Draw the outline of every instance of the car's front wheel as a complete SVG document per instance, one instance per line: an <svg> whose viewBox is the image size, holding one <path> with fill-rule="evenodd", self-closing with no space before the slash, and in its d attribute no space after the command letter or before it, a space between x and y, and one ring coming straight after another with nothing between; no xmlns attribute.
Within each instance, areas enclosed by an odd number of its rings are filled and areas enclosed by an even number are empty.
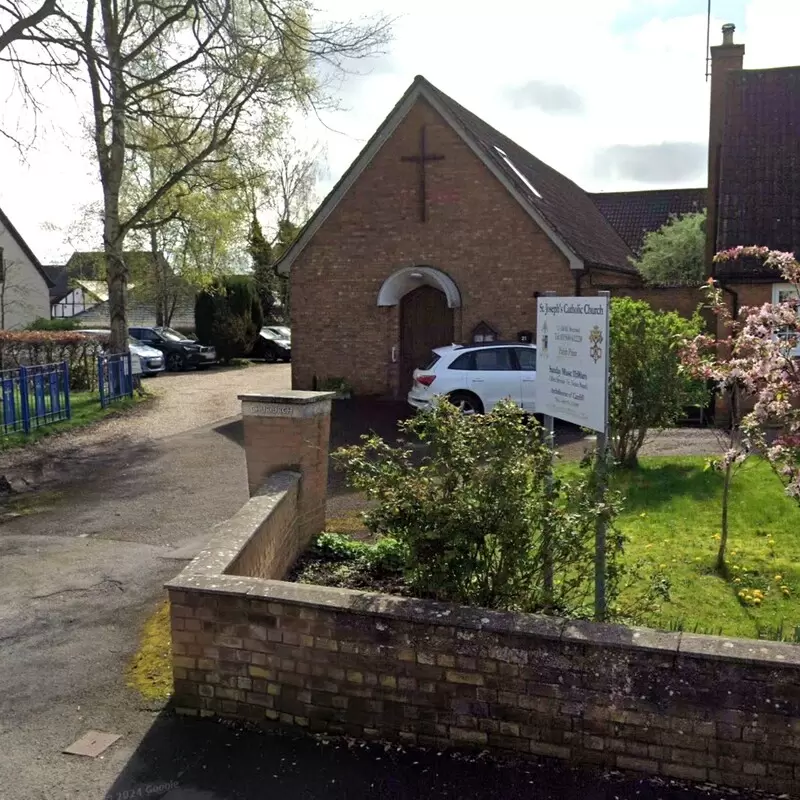
<svg viewBox="0 0 800 800"><path fill-rule="evenodd" d="M185 357L180 353L176 352L172 352L167 355L166 363L168 370L175 372L184 370L186 366Z"/></svg>
<svg viewBox="0 0 800 800"><path fill-rule="evenodd" d="M448 396L449 402L456 406L466 415L481 414L485 411L480 398L469 392L454 392Z"/></svg>

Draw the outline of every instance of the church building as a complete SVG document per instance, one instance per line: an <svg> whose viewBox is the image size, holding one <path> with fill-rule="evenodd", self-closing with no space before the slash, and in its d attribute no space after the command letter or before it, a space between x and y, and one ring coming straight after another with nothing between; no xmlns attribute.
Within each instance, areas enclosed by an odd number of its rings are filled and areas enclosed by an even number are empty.
<svg viewBox="0 0 800 800"><path fill-rule="evenodd" d="M632 262L646 231L658 229L672 215L705 209L708 200L706 188L590 194L452 99L419 75L317 210L279 264L279 272L290 274L293 344L292 387L310 390L333 378L344 379L356 394L403 398L410 387L412 370L426 363L432 348L460 341L529 340L536 328L536 297L549 290L564 295L595 295L600 289L640 297L654 295L658 307L677 307L689 314L700 300L696 292L666 292L644 288ZM712 49L715 63L725 67L741 70L743 47L731 41ZM712 139L715 135L713 102L726 75L712 83ZM724 125L720 123L716 134L720 142L724 139ZM720 155L712 146L710 160Z"/></svg>

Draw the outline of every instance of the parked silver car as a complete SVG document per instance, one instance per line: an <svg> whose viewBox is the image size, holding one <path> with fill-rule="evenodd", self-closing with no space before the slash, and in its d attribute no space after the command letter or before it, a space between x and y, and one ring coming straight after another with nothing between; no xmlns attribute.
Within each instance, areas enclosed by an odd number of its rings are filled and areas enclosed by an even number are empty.
<svg viewBox="0 0 800 800"><path fill-rule="evenodd" d="M129 349L133 358L139 358L140 372L143 377L155 376L159 373L165 371L166 366L163 353L155 348L149 346L134 338L129 336L128 341ZM96 336L106 337L110 336L110 330L104 329L82 329L78 332ZM134 374L137 371L134 364Z"/></svg>

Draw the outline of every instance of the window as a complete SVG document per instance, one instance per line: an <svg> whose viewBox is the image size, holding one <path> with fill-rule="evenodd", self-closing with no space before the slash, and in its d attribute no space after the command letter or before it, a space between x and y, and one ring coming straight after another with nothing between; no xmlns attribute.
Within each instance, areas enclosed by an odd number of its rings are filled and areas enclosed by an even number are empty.
<svg viewBox="0 0 800 800"><path fill-rule="evenodd" d="M420 368L426 372L432 370L436 363L440 360L440 356L433 352L431 359L428 360L425 365Z"/></svg>
<svg viewBox="0 0 800 800"><path fill-rule="evenodd" d="M474 351L475 369L481 371L502 371L514 369L511 358L511 348L486 348L488 349Z"/></svg>
<svg viewBox="0 0 800 800"><path fill-rule="evenodd" d="M783 303L793 299L800 300L797 287L788 283L783 283L779 284L773 284L772 289L772 300L773 304ZM798 333L797 329L791 330L778 331L778 337L783 338L796 337ZM790 354L795 357L800 357L800 342L798 342Z"/></svg>
<svg viewBox="0 0 800 800"><path fill-rule="evenodd" d="M461 355L450 364L449 369L456 370L475 370L473 353L469 352Z"/></svg>
<svg viewBox="0 0 800 800"><path fill-rule="evenodd" d="M515 351L521 370L530 371L536 371L536 350L532 348L515 348Z"/></svg>
<svg viewBox="0 0 800 800"><path fill-rule="evenodd" d="M529 180L516 166L507 155L505 151L495 145L495 150L502 158L507 165L517 176L523 183L537 198L542 199L542 196Z"/></svg>

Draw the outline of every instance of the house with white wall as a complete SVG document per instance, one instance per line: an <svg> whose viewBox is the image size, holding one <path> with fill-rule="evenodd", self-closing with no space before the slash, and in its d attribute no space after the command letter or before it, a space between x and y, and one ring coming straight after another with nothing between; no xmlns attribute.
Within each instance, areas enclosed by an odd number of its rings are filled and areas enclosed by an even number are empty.
<svg viewBox="0 0 800 800"><path fill-rule="evenodd" d="M3 211L0 208L0 329L17 329L25 327L36 319L50 317L50 289L52 282L41 263Z"/></svg>

